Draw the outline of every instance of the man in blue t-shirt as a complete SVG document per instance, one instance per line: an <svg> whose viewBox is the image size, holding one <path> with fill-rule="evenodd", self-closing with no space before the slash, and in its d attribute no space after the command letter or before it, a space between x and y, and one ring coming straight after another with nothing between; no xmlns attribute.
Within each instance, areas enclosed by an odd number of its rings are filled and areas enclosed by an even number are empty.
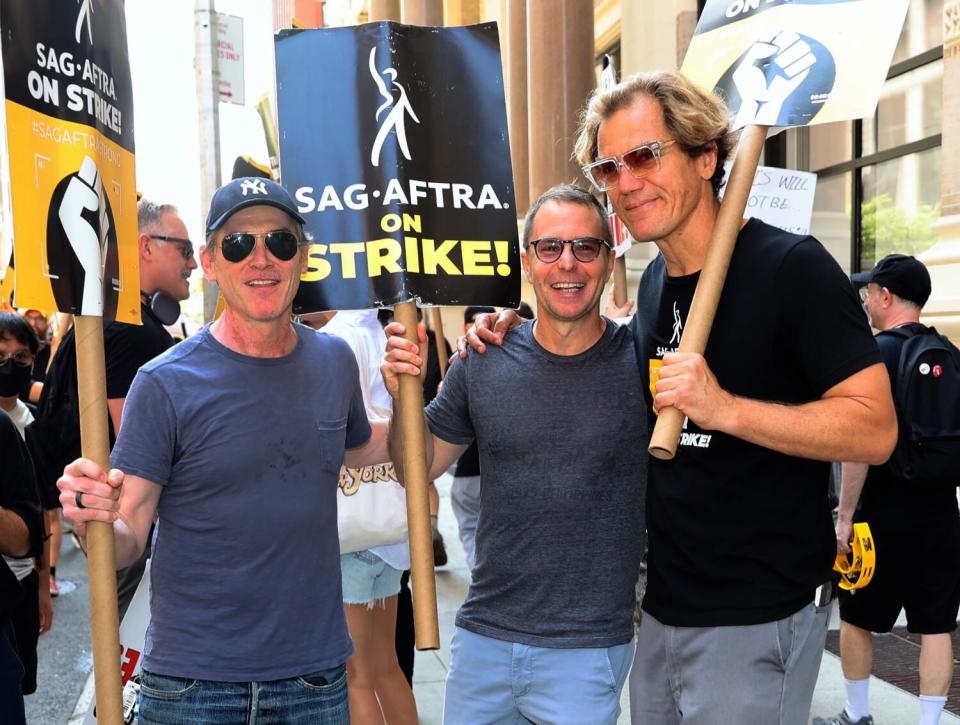
<svg viewBox="0 0 960 725"><path fill-rule="evenodd" d="M59 482L64 512L83 541L88 520L113 522L118 568L131 563L144 548L153 516L160 515L153 547L151 613L143 664L140 722L246 722L254 716L287 723L349 723L344 664L353 650L343 618L336 510L339 465L362 466L387 460L385 423L367 423L355 359L345 342L291 323L291 305L308 258L302 218L288 192L269 180L245 178L232 181L215 192L206 224L207 240L201 259L206 277L219 285L225 302L224 314L202 331L141 368L127 398L109 475L85 458L69 464Z"/></svg>

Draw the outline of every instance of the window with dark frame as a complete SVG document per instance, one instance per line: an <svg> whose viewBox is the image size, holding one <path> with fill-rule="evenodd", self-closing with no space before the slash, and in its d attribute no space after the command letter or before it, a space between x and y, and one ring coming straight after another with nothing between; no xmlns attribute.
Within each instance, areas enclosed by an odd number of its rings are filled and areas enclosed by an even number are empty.
<svg viewBox="0 0 960 725"><path fill-rule="evenodd" d="M940 171L942 82L943 72L942 20L943 0L912 0L876 112L870 118L798 129L795 135L799 166L819 174L812 230L848 272L870 269L881 257L893 252L920 254L938 241L934 222L940 217ZM771 149L768 142L767 162L774 166ZM781 153L786 150L786 141L780 142Z"/></svg>

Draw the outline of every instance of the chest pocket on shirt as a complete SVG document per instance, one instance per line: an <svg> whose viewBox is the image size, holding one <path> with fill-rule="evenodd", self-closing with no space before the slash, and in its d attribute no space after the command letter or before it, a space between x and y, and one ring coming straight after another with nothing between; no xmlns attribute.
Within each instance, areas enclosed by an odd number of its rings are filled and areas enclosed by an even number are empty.
<svg viewBox="0 0 960 725"><path fill-rule="evenodd" d="M317 446L317 458L320 464L324 469L339 470L341 465L345 448L345 441L347 422L347 417L333 420L318 420L317 425L317 437L315 442Z"/></svg>

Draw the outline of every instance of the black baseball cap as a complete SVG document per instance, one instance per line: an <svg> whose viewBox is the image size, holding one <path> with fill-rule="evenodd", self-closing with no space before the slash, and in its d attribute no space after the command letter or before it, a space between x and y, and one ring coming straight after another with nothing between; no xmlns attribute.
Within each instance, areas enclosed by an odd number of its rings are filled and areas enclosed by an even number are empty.
<svg viewBox="0 0 960 725"><path fill-rule="evenodd" d="M242 177L233 180L217 189L212 198L206 224L207 233L218 230L231 215L244 208L256 205L269 205L284 211L301 225L306 223L288 192L278 184L269 179L253 177Z"/></svg>
<svg viewBox="0 0 960 725"><path fill-rule="evenodd" d="M856 285L861 286L872 282L884 287L897 296L923 307L931 294L931 282L929 273L924 264L912 256L900 254L891 254L882 259L868 272L852 274L851 279Z"/></svg>

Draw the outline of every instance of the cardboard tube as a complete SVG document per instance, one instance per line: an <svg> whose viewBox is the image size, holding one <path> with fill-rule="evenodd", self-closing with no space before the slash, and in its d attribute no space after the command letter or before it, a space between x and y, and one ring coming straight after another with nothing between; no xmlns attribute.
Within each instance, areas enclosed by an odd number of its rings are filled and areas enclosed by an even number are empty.
<svg viewBox="0 0 960 725"><path fill-rule="evenodd" d="M627 279L625 257L616 257L613 275L614 293L614 301L617 307L622 307L626 304L627 298Z"/></svg>
<svg viewBox="0 0 960 725"><path fill-rule="evenodd" d="M409 541L411 560L411 577L417 650L439 650L439 633L432 537L430 521L427 474L424 445L425 425L423 413L423 392L420 377L405 374L400 376L400 395L399 408L403 453L403 465L408 517ZM418 344L416 306L413 301L395 305L394 316L406 329L406 339Z"/></svg>
<svg viewBox="0 0 960 725"><path fill-rule="evenodd" d="M441 380L445 377L445 373L447 364L446 349L444 342L443 328L441 316L439 308L434 307L430 309L431 324L436 343Z"/></svg>
<svg viewBox="0 0 960 725"><path fill-rule="evenodd" d="M119 725L123 724L118 609L116 590L116 573L113 526L104 522L89 522L87 529L87 546L91 621L98 724ZM75 332L82 454L109 471L109 441L102 318L90 316L75 316Z"/></svg>
<svg viewBox="0 0 960 725"><path fill-rule="evenodd" d="M678 351L704 354L743 216L768 128L764 126L751 125L744 128L723 200L720 207L705 261L690 308L686 325L683 331ZM662 460L671 460L675 456L684 420L683 412L673 407L659 410L648 450L651 455Z"/></svg>

